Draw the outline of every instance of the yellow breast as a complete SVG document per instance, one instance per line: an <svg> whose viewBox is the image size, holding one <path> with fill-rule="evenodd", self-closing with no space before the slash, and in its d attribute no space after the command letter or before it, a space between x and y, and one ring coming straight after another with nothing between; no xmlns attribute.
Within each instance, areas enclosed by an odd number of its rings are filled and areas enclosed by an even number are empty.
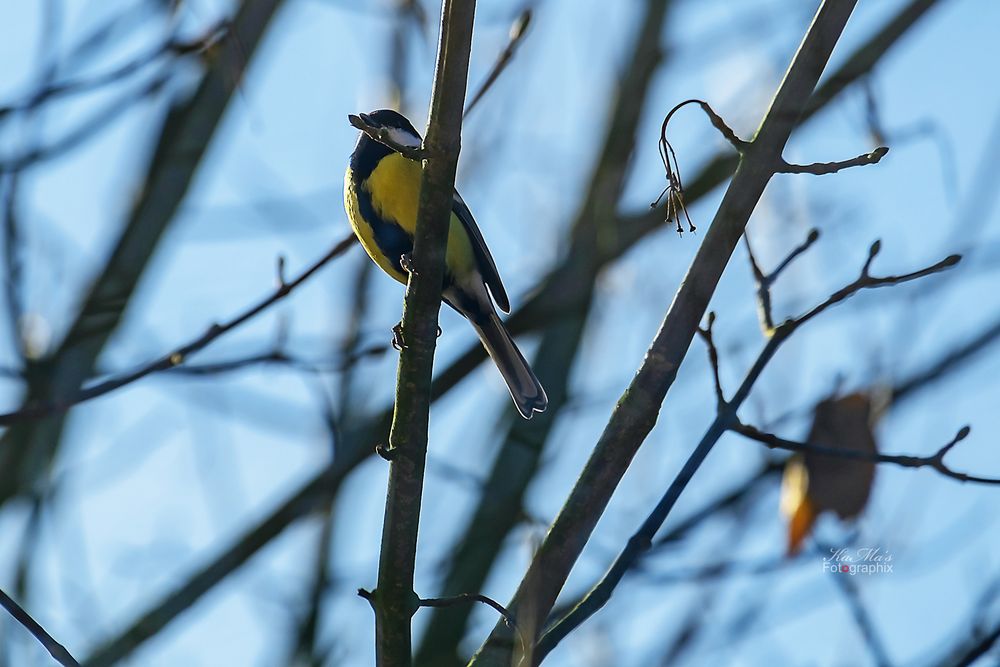
<svg viewBox="0 0 1000 667"><path fill-rule="evenodd" d="M415 231L419 202L420 184L422 167L420 163L394 153L381 159L365 183L370 194L374 208L383 218L394 221L412 236Z"/></svg>
<svg viewBox="0 0 1000 667"><path fill-rule="evenodd" d="M344 195L345 209L352 228L366 252L375 263L385 272L398 281L405 284L407 280L407 276L396 269L394 263L384 255L375 240L373 228L361 213L358 199L358 195L351 168L348 167L345 174Z"/></svg>
<svg viewBox="0 0 1000 667"><path fill-rule="evenodd" d="M375 241L373 229L361 214L355 187L364 187L377 214L385 220L396 223L412 237L415 231L419 202L420 184L422 167L420 163L403 157L396 153L382 158L365 182L359 186L354 185L351 168L347 169L345 176L345 205L351 225L366 251L376 264L399 282L406 283L408 277L396 269L392 261L385 257ZM464 276L475 271L475 260L470 238L460 220L453 214L450 219L446 262L449 272L457 276Z"/></svg>

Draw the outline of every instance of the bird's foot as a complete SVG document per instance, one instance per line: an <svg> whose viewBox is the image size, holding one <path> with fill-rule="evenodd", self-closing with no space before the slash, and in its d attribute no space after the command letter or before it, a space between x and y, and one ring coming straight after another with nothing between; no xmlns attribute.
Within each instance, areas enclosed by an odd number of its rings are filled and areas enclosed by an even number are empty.
<svg viewBox="0 0 1000 667"><path fill-rule="evenodd" d="M416 275L416 271L414 269L412 257L411 253L407 253L400 256L400 265L403 270L409 274Z"/></svg>
<svg viewBox="0 0 1000 667"><path fill-rule="evenodd" d="M397 351L401 351L406 347L403 335L402 320L392 327L392 337L391 344Z"/></svg>
<svg viewBox="0 0 1000 667"><path fill-rule="evenodd" d="M392 327L392 337L391 344L397 351L401 351L408 346L406 346L403 334L403 329L402 320ZM440 326L436 326L436 337L440 337L443 332Z"/></svg>

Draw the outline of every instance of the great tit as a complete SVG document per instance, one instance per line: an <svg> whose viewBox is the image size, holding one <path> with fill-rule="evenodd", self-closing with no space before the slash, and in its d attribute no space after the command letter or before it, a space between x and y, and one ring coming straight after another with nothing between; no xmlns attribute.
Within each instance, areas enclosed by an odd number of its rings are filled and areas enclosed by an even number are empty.
<svg viewBox="0 0 1000 667"><path fill-rule="evenodd" d="M467 205L456 190L453 195L442 296L442 300L466 318L472 325L505 381L518 411L526 419L546 409L548 401L543 388L496 313L494 302L505 312L510 312L509 300L485 241ZM385 272L403 284L407 282L408 259L412 250L417 217L422 165L361 132L345 175L345 208L352 228L371 259ZM422 142L421 136L407 119L396 111L383 109L360 115L369 126L382 130L399 146L418 148Z"/></svg>

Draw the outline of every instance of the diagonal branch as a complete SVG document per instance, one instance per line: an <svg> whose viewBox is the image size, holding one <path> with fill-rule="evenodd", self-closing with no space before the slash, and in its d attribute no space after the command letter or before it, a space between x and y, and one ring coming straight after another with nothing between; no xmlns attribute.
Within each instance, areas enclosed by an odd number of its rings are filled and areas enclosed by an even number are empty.
<svg viewBox="0 0 1000 667"><path fill-rule="evenodd" d="M18 604L4 592L0 589L0 606L7 610L14 619L29 631L59 664L65 667L81 667L76 660L64 646L57 641Z"/></svg>
<svg viewBox="0 0 1000 667"><path fill-rule="evenodd" d="M567 577L640 445L654 426L662 404L693 339L715 289L757 203L774 172L774 168L856 4L856 0L825 0L819 9L774 98L757 135L743 156L710 228L661 325L637 373L619 401L588 462L529 567L509 606L525 628L538 628L534 621L547 618ZM509 629L498 624L470 664L478 667L516 664L520 661ZM541 655L530 658L537 663Z"/></svg>
<svg viewBox="0 0 1000 667"><path fill-rule="evenodd" d="M508 42L504 49L498 57L484 81L472 97L464 112L465 118L468 116L510 63L518 47L527 33L527 29L530 24L533 10L529 7L524 9L514 22L510 29Z"/></svg>
<svg viewBox="0 0 1000 667"><path fill-rule="evenodd" d="M65 412L73 406L120 389L154 373L179 367L191 355L203 349L220 337L244 324L283 299L328 263L355 245L356 237L352 234L337 244L321 258L305 269L299 276L288 282L282 279L272 293L226 322L212 325L201 335L133 371L114 376L80 390L76 395L58 400L38 400L29 403L17 411L0 414L0 426L7 426L19 422Z"/></svg>
<svg viewBox="0 0 1000 667"><path fill-rule="evenodd" d="M818 306L805 315L788 321L777 327L752 365L740 386L728 402L721 404L716 417L656 506L629 541L607 572L570 612L551 626L539 642L536 652L542 658L573 630L603 607L625 575L653 545L653 539L664 523L681 495L716 443L727 430L731 430L739 423L737 412L748 397L757 380L783 343L799 328L825 309ZM889 283L879 283L889 278L873 278L868 274L873 255L870 251L859 278L832 295L821 304L835 305L844 301L849 295L866 288ZM944 270L955 263L939 264L893 279L898 282Z"/></svg>

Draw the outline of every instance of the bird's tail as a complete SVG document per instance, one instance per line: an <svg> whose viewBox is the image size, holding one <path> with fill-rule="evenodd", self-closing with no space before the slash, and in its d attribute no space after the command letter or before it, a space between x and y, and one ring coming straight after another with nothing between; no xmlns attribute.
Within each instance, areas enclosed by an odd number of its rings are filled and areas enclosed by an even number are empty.
<svg viewBox="0 0 1000 667"><path fill-rule="evenodd" d="M534 412L543 412L548 404L548 399L542 386L496 313L490 313L484 317L472 321L481 341L503 377L506 383L516 407L524 418L530 419Z"/></svg>

